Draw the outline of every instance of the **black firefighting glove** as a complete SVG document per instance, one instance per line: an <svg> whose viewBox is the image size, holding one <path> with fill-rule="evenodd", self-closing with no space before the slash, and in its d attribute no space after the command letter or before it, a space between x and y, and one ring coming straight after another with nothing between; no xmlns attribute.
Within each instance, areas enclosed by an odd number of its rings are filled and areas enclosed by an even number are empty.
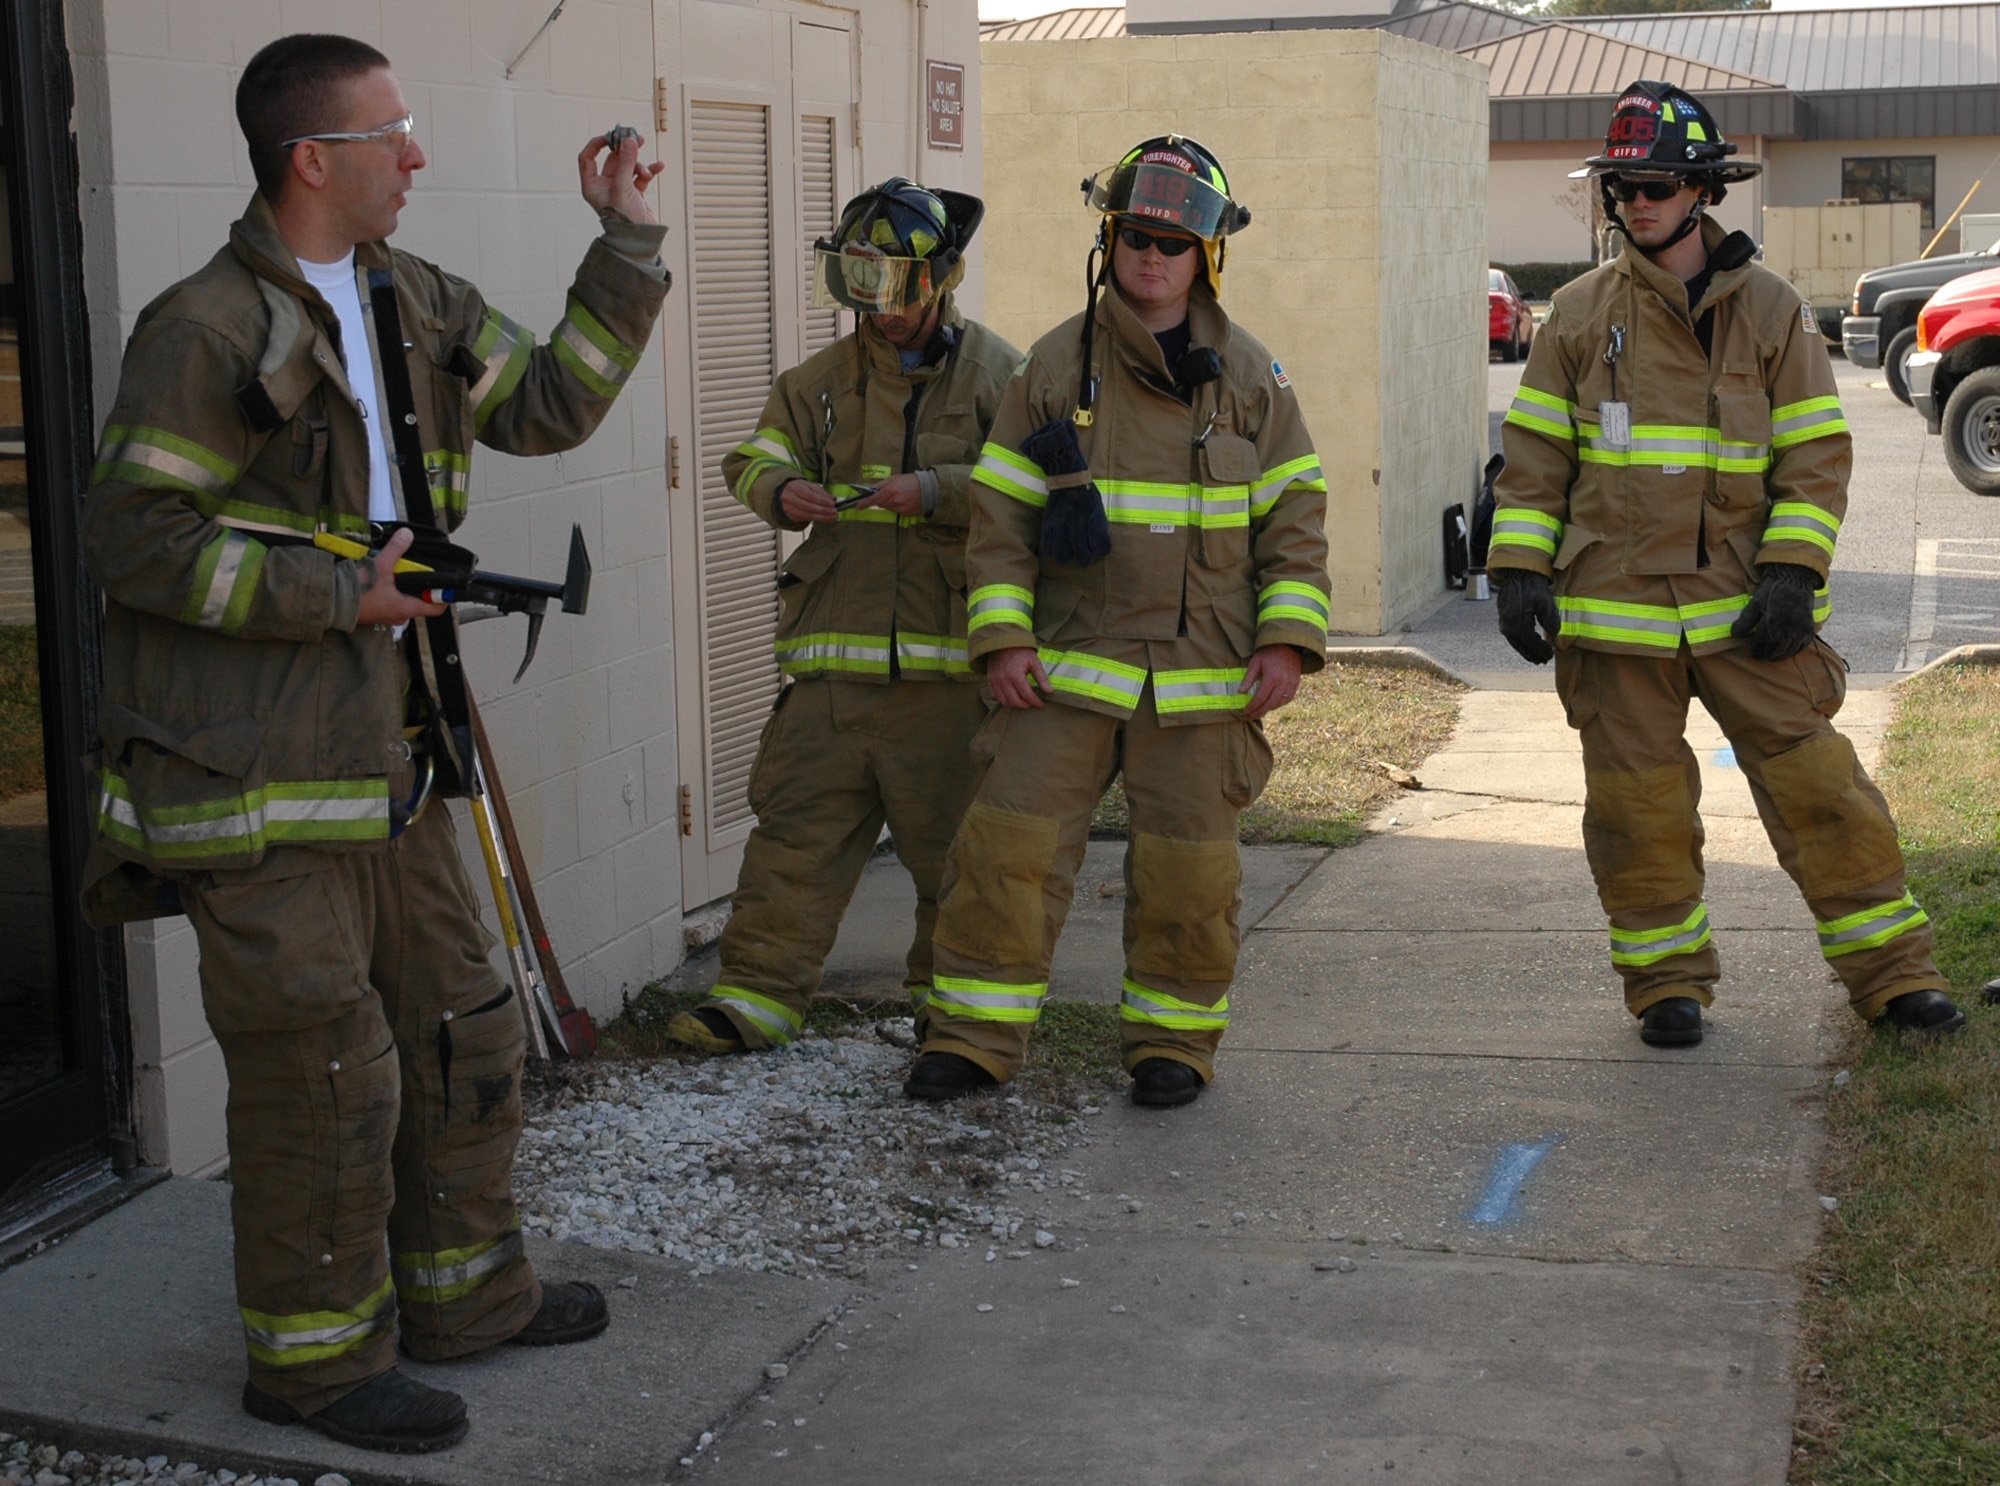
<svg viewBox="0 0 2000 1486"><path fill-rule="evenodd" d="M1049 498L1042 517L1040 545L1042 555L1057 566L1083 568L1105 559L1112 547L1109 526L1099 490L1089 478L1088 466L1079 446L1073 421L1057 418L1037 429L1024 440L1022 452L1044 470L1050 484Z"/></svg>
<svg viewBox="0 0 2000 1486"><path fill-rule="evenodd" d="M1560 633L1561 621L1549 578L1525 569L1505 568L1498 571L1497 617L1501 633L1513 649L1529 662L1538 665L1547 663L1554 654L1553 642Z"/></svg>
<svg viewBox="0 0 2000 1486"><path fill-rule="evenodd" d="M1820 578L1812 569L1795 564L1773 563L1763 565L1757 588L1745 609L1731 627L1732 637L1752 637L1751 652L1756 660L1770 662L1791 658L1807 647L1815 636L1814 599Z"/></svg>

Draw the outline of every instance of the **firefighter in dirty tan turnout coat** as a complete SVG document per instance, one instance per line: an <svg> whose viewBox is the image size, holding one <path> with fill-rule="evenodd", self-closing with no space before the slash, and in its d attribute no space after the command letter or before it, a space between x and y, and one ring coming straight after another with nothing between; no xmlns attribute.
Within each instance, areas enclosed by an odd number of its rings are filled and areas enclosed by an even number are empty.
<svg viewBox="0 0 2000 1486"><path fill-rule="evenodd" d="M1810 311L1787 282L1750 260L1754 245L1703 216L1703 207L1761 167L1738 160L1697 100L1667 84L1635 82L1620 101L1604 154L1584 167L1600 179L1608 216L1630 239L1620 256L1557 292L1504 425L1505 456L1489 562L1501 579L1502 630L1528 660L1546 661L1553 638L1558 692L1582 743L1587 774L1584 844L1610 924L1611 953L1645 1041L1666 1045L1696 1043L1720 968L1703 889L1700 769L1683 736L1689 699L1698 695L1731 741L1779 859L1812 907L1823 952L1864 1019L1890 1010L1899 1024L1940 1031L1961 1020L1931 959L1932 931L1908 891L1894 825L1884 801L1831 721L1845 696L1845 661L1816 634L1831 609L1826 581L1846 504L1852 450L1824 343Z"/></svg>
<svg viewBox="0 0 2000 1486"><path fill-rule="evenodd" d="M525 1254L509 1176L521 1122L522 1011L495 975L447 810L436 802L396 835L417 770L404 725L414 674L451 664L419 616L441 611L395 599L374 562L344 560L310 544L316 532L366 534L401 489L372 478L370 440L395 395L381 369L392 354L406 364L436 515L446 528L462 522L473 441L523 456L574 448L596 428L641 355L667 287L634 142L585 174L585 199L616 212L577 270L563 317L544 346L464 282L379 240L355 242L347 272L359 334L307 278L286 231L328 202L386 236L424 153L410 134L407 107L381 55L343 37L275 41L248 67L239 100L261 188L215 258L144 309L129 342L83 516L85 562L106 596L100 816L85 902L96 923L187 912L199 942L203 1006L226 1063L236 1284L250 1367L244 1407L269 1422L300 1422L365 1448L437 1449L465 1432L462 1402L393 1372L398 1338L420 1360L450 1360L510 1339L563 1342L603 1329L603 1301L589 1287L539 1282ZM275 154L253 129L310 68L340 67L350 120ZM392 290L407 349L377 344L367 305L373 288ZM366 372L380 413L367 417L354 389Z"/></svg>
<svg viewBox="0 0 2000 1486"><path fill-rule="evenodd" d="M965 545L971 467L1020 353L991 331L959 314L951 292L983 208L976 198L895 178L849 202L831 240L816 248L816 298L859 311L858 329L783 375L772 390L757 433L725 458L722 473L746 508L778 529L810 533L784 564L775 652L785 677L754 762L748 793L756 815L720 947L720 974L707 1002L669 1023L671 1038L713 1055L783 1045L798 1033L846 907L885 822L918 894L905 983L920 1019L930 992L933 924L946 851L978 780L968 746L987 708L966 652Z"/></svg>
<svg viewBox="0 0 2000 1486"><path fill-rule="evenodd" d="M914 1097L945 1099L1015 1075L1038 1014L1096 802L1121 775L1130 809L1121 1014L1123 1057L1140 1103L1186 1104L1212 1076L1240 944L1238 814L1261 793L1273 762L1258 716L1293 697L1300 672L1322 667L1330 596L1323 525L1326 484L1287 375L1260 343L1230 321L1217 301L1223 236L1248 222L1213 157L1191 139L1150 140L1095 180L1110 285L1087 312L1042 337L1015 373L976 470L969 562L972 650L1003 704L974 746L992 765L952 848L937 932L934 989L924 1048L905 1088ZM1002 663L1022 668L1006 693Z"/></svg>

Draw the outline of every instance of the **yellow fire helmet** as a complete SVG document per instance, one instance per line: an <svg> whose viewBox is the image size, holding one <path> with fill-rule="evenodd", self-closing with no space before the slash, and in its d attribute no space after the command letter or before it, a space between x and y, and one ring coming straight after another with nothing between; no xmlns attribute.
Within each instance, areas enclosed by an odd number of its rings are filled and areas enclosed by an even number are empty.
<svg viewBox="0 0 2000 1486"><path fill-rule="evenodd" d="M1082 182L1089 206L1104 215L1096 247L1108 256L1115 227L1122 219L1142 228L1151 225L1190 233L1203 242L1209 289L1219 298L1227 237L1248 225L1252 214L1231 199L1226 175L1213 154L1200 143L1175 133L1144 140L1116 163Z"/></svg>
<svg viewBox="0 0 2000 1486"><path fill-rule="evenodd" d="M927 304L957 285L964 275L963 255L983 216L983 202L969 194L923 187L903 177L894 177L848 201L831 238L815 241L811 304L818 308L840 306L866 313L896 314L912 306Z"/></svg>

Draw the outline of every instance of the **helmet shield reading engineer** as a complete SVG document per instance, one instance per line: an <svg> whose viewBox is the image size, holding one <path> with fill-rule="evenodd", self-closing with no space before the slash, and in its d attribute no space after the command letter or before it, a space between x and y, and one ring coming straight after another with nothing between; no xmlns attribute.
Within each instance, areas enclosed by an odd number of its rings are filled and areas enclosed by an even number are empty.
<svg viewBox="0 0 2000 1486"><path fill-rule="evenodd" d="M965 193L925 188L897 176L849 201L831 238L815 241L811 303L817 308L839 306L865 313L894 315L936 299L962 280L964 251L983 217L983 202Z"/></svg>

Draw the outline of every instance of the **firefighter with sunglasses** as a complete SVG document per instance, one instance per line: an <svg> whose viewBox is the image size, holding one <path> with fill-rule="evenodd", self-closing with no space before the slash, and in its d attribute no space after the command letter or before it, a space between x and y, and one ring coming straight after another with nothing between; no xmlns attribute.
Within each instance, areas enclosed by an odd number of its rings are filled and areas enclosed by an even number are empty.
<svg viewBox="0 0 2000 1486"><path fill-rule="evenodd" d="M849 201L830 240L815 243L813 304L857 311L858 328L778 378L755 433L722 461L724 478L751 513L784 532L809 532L779 576L776 660L787 681L765 726L748 787L756 815L720 948L720 976L707 1002L669 1022L669 1038L694 1052L716 1055L779 1047L798 1034L844 912L885 822L918 894L905 983L920 1016L929 994L932 928L946 851L978 781L968 746L987 709L966 653L965 546L971 468L1020 352L957 310L952 296L984 208L978 198L893 178Z"/></svg>
<svg viewBox="0 0 2000 1486"><path fill-rule="evenodd" d="M905 1086L912 1098L949 1099L1015 1076L1040 1007L1096 802L1120 776L1130 808L1121 1015L1123 1054L1137 1104L1184 1105L1212 1078L1240 941L1237 815L1260 794L1273 762L1259 718L1294 699L1302 671L1321 668L1329 608L1323 525L1326 485L1288 377L1266 348L1230 322L1218 302L1227 237L1248 223L1213 155L1189 138L1151 138L1085 184L1090 206L1102 215L1088 309L1042 338L1015 371L976 470L968 556L971 650L1001 705L974 746L991 765L952 847L935 938L936 972L924 1046Z"/></svg>
<svg viewBox="0 0 2000 1486"><path fill-rule="evenodd" d="M1763 168L1736 155L1701 102L1671 84L1638 80L1618 99L1603 152L1574 174L1597 180L1607 222L1627 239L1622 254L1557 292L1508 417L1489 564L1498 577L1501 634L1529 662L1555 660L1557 691L1582 743L1587 781L1583 842L1609 922L1611 956L1647 1044L1697 1044L1721 969L1704 894L1699 765L1683 738L1690 699L1698 697L1731 741L1779 860L1811 906L1822 951L1861 1017L1935 1035L1964 1025L1932 958L1932 929L1910 892L1887 804L1832 721L1844 700L1846 662L1817 635L1831 608L1827 579L1845 508L1852 449L1825 346L1811 310L1784 279L1752 262L1754 242L1711 221L1706 210Z"/></svg>

